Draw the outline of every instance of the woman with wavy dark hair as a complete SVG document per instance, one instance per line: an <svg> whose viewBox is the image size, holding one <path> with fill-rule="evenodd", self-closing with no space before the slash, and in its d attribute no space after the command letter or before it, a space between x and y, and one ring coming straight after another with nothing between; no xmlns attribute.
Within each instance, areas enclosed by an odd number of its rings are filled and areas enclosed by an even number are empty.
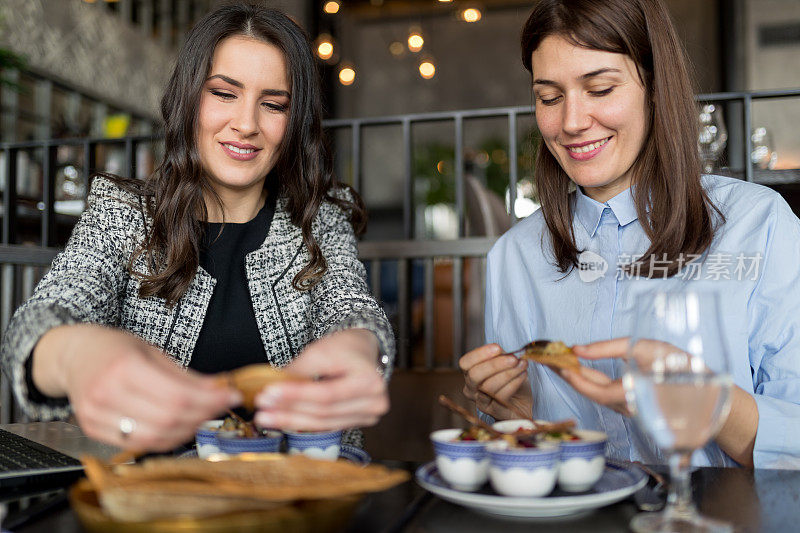
<svg viewBox="0 0 800 533"><path fill-rule="evenodd" d="M466 354L460 362L466 381L464 392L488 418L511 418L514 414L491 398L497 397L542 419L578 418L580 426L607 432L609 456L648 463L666 463L666 456L629 419L621 380L625 353L635 317L636 296L658 290L716 292L720 297L730 349L729 364L735 383L731 413L715 440L694 455L696 464L800 467L800 434L793 428L800 412L800 224L782 197L768 188L720 176L702 175L697 146L698 133L697 112L682 48L662 0L539 0L522 31L522 62L531 75L536 121L541 134L534 176L542 208L501 237L488 256L485 324L487 345ZM555 371L501 354L502 348L515 349L534 339L564 340L584 362L580 371Z"/></svg>
<svg viewBox="0 0 800 533"><path fill-rule="evenodd" d="M289 367L295 374L322 379L273 385L257 397L255 421L260 426L299 430L342 429L372 424L389 408L385 381L394 355L394 338L383 311L368 292L363 265L358 261L355 234L364 229L364 208L356 192L336 181L321 127L321 94L307 35L283 13L241 0L219 8L196 23L181 50L161 104L165 133L165 158L154 174L142 182L101 173L93 179L88 205L68 243L30 299L18 309L8 327L3 346L3 368L11 373L19 404L31 417L52 418L74 414L88 436L128 448L167 450L189 439L199 424L240 403L241 396L209 375L258 362ZM346 440L359 445L360 432L348 432Z"/></svg>

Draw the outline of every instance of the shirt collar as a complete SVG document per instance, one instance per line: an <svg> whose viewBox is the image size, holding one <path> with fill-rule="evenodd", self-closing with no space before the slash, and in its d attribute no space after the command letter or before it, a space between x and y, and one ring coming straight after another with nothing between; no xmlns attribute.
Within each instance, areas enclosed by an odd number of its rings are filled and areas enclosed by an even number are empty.
<svg viewBox="0 0 800 533"><path fill-rule="evenodd" d="M610 208L617 220L620 226L624 226L637 219L638 217L630 188L626 189L606 202L602 203L595 200L584 194L580 187L576 187L575 212L578 219L583 225L589 235L593 236L599 226L604 209Z"/></svg>

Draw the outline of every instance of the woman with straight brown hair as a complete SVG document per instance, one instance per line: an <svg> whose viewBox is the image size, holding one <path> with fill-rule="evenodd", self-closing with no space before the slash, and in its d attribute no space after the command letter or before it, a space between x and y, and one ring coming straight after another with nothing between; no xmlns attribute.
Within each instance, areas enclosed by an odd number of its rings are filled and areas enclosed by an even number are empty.
<svg viewBox="0 0 800 533"><path fill-rule="evenodd" d="M716 292L720 297L729 348L729 365L735 383L731 413L715 440L694 455L695 464L800 468L800 404L800 222L782 198L766 187L718 176L702 175L697 146L697 113L683 51L662 0L540 0L522 30L522 62L531 75L536 120L541 136L534 173L541 209L518 224L498 241L488 256L485 324L487 344L464 355L460 362L466 381L464 392L487 418L506 419L514 415L491 398L496 397L542 419L578 418L579 426L608 433L607 455L622 459L665 464L666 456L630 419L620 378L635 315L634 301L642 294L662 290ZM557 371L499 354L535 339L564 340L583 361L581 371Z"/></svg>

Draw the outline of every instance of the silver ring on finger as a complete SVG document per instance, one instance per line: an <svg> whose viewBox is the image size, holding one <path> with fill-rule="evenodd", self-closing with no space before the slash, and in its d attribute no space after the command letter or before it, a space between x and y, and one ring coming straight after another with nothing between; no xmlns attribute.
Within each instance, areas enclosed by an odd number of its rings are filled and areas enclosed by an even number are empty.
<svg viewBox="0 0 800 533"><path fill-rule="evenodd" d="M130 435L135 431L137 424L134 419L129 417L124 416L120 418L118 426L120 434L120 436L123 440L127 440Z"/></svg>

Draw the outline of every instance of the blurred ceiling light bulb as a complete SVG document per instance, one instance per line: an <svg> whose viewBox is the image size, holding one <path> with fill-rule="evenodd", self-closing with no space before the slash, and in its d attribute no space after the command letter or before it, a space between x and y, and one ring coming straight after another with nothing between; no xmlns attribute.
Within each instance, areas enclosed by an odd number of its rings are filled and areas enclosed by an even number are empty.
<svg viewBox="0 0 800 533"><path fill-rule="evenodd" d="M466 8L461 13L461 18L466 22L471 23L478 22L482 18L482 14L480 10L476 8Z"/></svg>
<svg viewBox="0 0 800 533"><path fill-rule="evenodd" d="M322 38L318 41L317 50L317 54L320 59L327 60L331 58L334 51L334 47L332 42L327 38Z"/></svg>
<svg viewBox="0 0 800 533"><path fill-rule="evenodd" d="M335 14L339 11L341 6L338 0L328 0L323 7L324 12L330 14Z"/></svg>
<svg viewBox="0 0 800 533"><path fill-rule="evenodd" d="M356 74L355 70L351 67L343 67L339 72L338 76L341 84L347 86L351 85L354 82Z"/></svg>
<svg viewBox="0 0 800 533"><path fill-rule="evenodd" d="M410 51L415 53L420 51L424 44L424 40L420 32L412 30L408 37L408 47Z"/></svg>
<svg viewBox="0 0 800 533"><path fill-rule="evenodd" d="M434 63L430 60L426 60L421 62L418 67L420 75L425 79L432 79L435 75L436 69Z"/></svg>

